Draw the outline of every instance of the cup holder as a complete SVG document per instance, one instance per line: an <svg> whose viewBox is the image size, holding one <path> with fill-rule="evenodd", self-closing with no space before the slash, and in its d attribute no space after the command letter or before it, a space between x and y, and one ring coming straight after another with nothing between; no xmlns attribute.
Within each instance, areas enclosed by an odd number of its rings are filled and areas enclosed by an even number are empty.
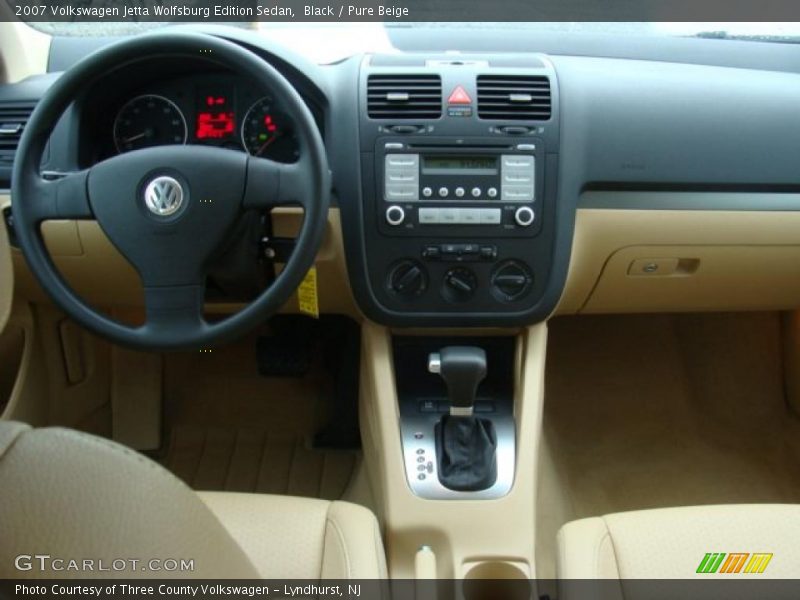
<svg viewBox="0 0 800 600"><path fill-rule="evenodd" d="M466 571L464 578L462 591L464 600L528 600L533 598L533 589L528 574L516 564L509 562L495 561L477 563Z"/></svg>

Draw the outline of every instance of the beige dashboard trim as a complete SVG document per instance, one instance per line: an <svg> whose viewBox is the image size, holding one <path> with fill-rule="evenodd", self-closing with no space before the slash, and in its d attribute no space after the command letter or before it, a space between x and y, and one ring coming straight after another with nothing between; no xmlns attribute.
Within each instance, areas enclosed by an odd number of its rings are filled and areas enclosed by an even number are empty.
<svg viewBox="0 0 800 600"><path fill-rule="evenodd" d="M760 309L782 309L800 305L800 212L713 211L578 209L567 283L556 313L625 312ZM677 271L651 277L631 273L634 261L658 259L676 265Z"/></svg>
<svg viewBox="0 0 800 600"><path fill-rule="evenodd" d="M79 295L94 306L111 307L120 311L139 311L143 305L143 295L139 278L132 266L124 259L94 221L49 221L43 225L43 236L54 262L67 281ZM339 208L330 208L323 241L316 259L320 313L347 315L360 321L362 317L351 292L345 260ZM17 294L27 300L39 303L51 303L29 270L21 252L15 249L12 253L17 285ZM295 236L301 222L302 210L292 208L281 208L273 211L273 229L276 236ZM206 307L209 312L230 313L242 308L237 304L211 304ZM297 312L297 299L294 294L283 307L282 312ZM0 196L0 206L9 200Z"/></svg>

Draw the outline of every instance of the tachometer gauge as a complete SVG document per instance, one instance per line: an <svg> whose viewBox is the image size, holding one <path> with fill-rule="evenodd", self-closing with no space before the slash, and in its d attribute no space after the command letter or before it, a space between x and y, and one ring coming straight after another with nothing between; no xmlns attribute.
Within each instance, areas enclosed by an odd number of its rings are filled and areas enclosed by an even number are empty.
<svg viewBox="0 0 800 600"><path fill-rule="evenodd" d="M113 135L117 151L121 153L154 146L186 143L188 132L185 117L175 103L162 96L149 94L136 97L125 104L120 110L116 117L113 128Z"/></svg>
<svg viewBox="0 0 800 600"><path fill-rule="evenodd" d="M241 132L243 146L252 155L267 158L281 162L294 162L298 157L298 145L290 120L286 114L276 110L272 98L264 97L254 103L248 110L242 123Z"/></svg>

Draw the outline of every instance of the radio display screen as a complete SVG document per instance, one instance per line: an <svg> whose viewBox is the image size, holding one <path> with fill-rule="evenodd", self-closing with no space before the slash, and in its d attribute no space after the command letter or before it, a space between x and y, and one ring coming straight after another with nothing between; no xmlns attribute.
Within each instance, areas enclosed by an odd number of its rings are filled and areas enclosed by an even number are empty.
<svg viewBox="0 0 800 600"><path fill-rule="evenodd" d="M434 175L496 175L498 172L498 156L450 155L432 155L422 157L422 173Z"/></svg>

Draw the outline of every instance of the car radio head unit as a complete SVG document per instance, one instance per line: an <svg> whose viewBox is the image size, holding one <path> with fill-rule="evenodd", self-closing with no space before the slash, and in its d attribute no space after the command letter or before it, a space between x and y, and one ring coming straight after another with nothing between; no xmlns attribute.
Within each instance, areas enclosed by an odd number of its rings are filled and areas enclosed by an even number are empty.
<svg viewBox="0 0 800 600"><path fill-rule="evenodd" d="M381 230L401 235L415 235L431 231L437 226L475 226L477 235L529 234L534 232L537 215L537 144L535 139L498 144L477 143L457 138L440 138L425 144L409 143L408 138L400 140L385 138L378 142L377 179L384 206Z"/></svg>

